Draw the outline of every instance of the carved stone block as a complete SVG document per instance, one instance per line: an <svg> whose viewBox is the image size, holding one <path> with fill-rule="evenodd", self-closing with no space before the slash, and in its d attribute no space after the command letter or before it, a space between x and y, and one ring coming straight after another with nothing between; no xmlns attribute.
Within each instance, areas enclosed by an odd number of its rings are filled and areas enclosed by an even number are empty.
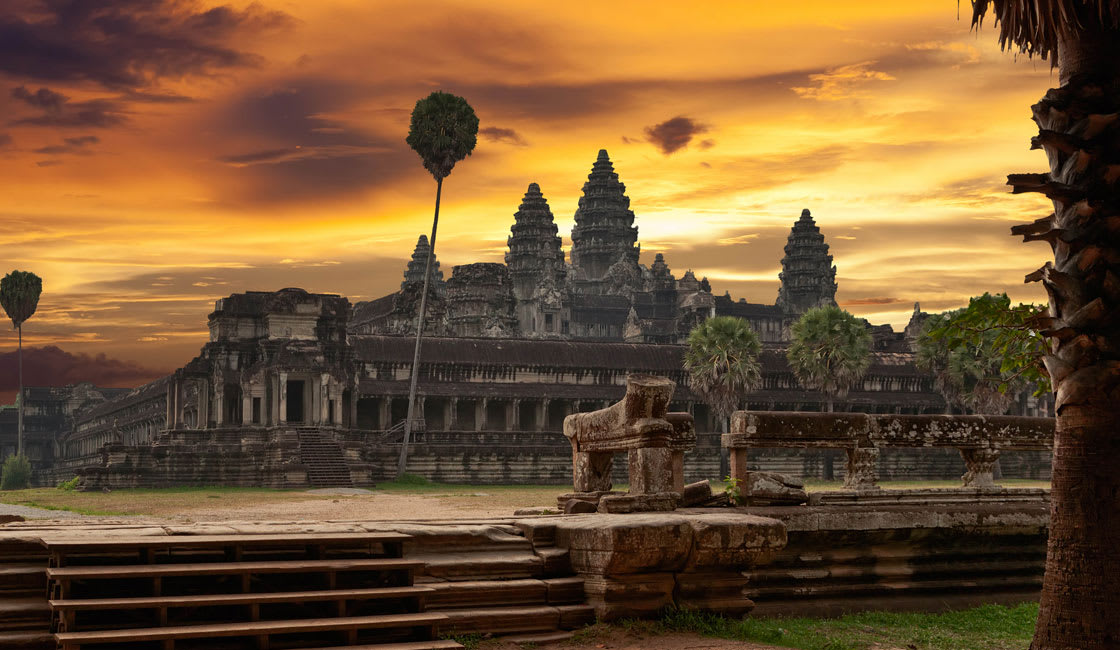
<svg viewBox="0 0 1120 650"><path fill-rule="evenodd" d="M994 467L1000 456L1000 450L989 448L975 448L971 449L963 448L959 451L966 465L967 472L962 476L963 486L968 487L995 487L993 473Z"/></svg>
<svg viewBox="0 0 1120 650"><path fill-rule="evenodd" d="M847 449L847 471L844 483L844 487L848 489L863 490L877 489L879 449L872 447L853 447Z"/></svg>
<svg viewBox="0 0 1120 650"><path fill-rule="evenodd" d="M633 449L628 451L629 486L631 495L644 494L655 494L673 491L674 484L673 465L673 450L666 448L647 448Z"/></svg>

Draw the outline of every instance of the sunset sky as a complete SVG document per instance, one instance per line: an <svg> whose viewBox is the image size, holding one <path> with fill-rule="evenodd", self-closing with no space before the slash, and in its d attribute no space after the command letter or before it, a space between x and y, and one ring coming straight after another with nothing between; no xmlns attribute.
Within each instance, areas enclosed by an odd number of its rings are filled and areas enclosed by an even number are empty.
<svg viewBox="0 0 1120 650"><path fill-rule="evenodd" d="M711 280L714 292L772 304L785 238L803 208L810 208L836 257L840 305L875 322L904 326L917 300L927 312L956 307L983 291L1008 291L1016 300L1042 301L1041 289L1021 283L1049 254L1044 246L1023 244L1008 234L1009 225L1045 216L1050 208L1037 197L1011 196L1003 183L1008 172L1045 171L1045 155L1029 151L1030 105L1058 80L1047 63L999 52L993 27L969 31L968 1L921 2L505 2L273 1L222 4L174 0L65 1L7 0L0 7L0 230L4 268L34 271L44 279L44 294L24 337L29 353L29 385L90 379L103 385L134 386L188 361L206 340L206 319L215 299L236 292L297 286L363 300L395 290L418 234L429 230L435 185L404 141L414 101L437 89L465 96L481 119L479 146L445 181L437 255L443 268L473 261L501 261L513 215L529 182L539 182L559 225L566 249L579 192L600 147L608 149L636 213L644 264L661 251L677 276L690 268ZM13 354L0 355L0 402L14 394ZM15 332L0 340L3 352L15 350Z"/></svg>

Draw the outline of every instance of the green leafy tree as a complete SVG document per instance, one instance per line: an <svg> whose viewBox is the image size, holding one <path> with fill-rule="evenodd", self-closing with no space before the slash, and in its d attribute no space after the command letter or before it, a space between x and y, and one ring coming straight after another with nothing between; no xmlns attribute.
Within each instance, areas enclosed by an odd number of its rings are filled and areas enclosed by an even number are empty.
<svg viewBox="0 0 1120 650"><path fill-rule="evenodd" d="M470 155L476 145L479 121L472 107L462 97L438 91L417 101L411 115L410 129L405 141L420 157L424 166L437 182L437 188L429 252L425 265L423 288L417 315L416 336L413 360L410 371L410 389L404 435L398 467L398 477L404 475L413 423L419 372L419 362L432 263L434 257L443 179L450 174L455 164Z"/></svg>
<svg viewBox="0 0 1120 650"><path fill-rule="evenodd" d="M1018 391L1032 386L1038 396L1050 390L1050 383L1040 359L1046 353L1047 341L1038 328L1046 309L1044 305L1022 304L1013 307L1007 294L987 294L972 298L968 307L931 316L924 324L917 341L916 360L919 367L933 373L937 387L948 404L970 412L984 414L1003 414L1011 406Z"/></svg>
<svg viewBox="0 0 1120 650"><path fill-rule="evenodd" d="M844 398L851 388L861 380L870 363L871 335L865 323L851 314L835 306L827 306L807 310L791 328L792 341L787 353L787 358L798 381L806 388L823 392L826 396L828 413L834 411L834 400Z"/></svg>
<svg viewBox="0 0 1120 650"><path fill-rule="evenodd" d="M1013 174L1007 177L1015 192L1040 192L1053 202L1052 214L1011 230L1028 241L1046 241L1054 257L1026 279L1043 283L1049 298L1049 312L1041 330L1050 343L1043 359L1055 389L1056 420L1047 558L1039 615L1031 650L1116 648L1120 642L1120 559L1115 544L1120 535L1120 434L1120 275L1120 187L1117 183L1120 153L1120 3L1116 0L973 0L973 25L990 13L999 27L1001 45L1054 61L1060 87L1051 90L1031 108L1039 130L1030 147L1044 150L1050 164L1043 173Z"/></svg>
<svg viewBox="0 0 1120 650"><path fill-rule="evenodd" d="M25 489L30 487L30 482L32 471L29 459L23 455L10 455L4 462L2 468L0 468L0 489L5 490Z"/></svg>
<svg viewBox="0 0 1120 650"><path fill-rule="evenodd" d="M761 345L757 335L746 320L736 317L718 316L706 320L695 327L688 336L688 346L684 358L684 368L688 374L690 388L709 404L720 420L721 426L726 431L727 420L747 394L759 384L761 377L761 367L758 357Z"/></svg>
<svg viewBox="0 0 1120 650"><path fill-rule="evenodd" d="M35 313L42 290L42 281L35 273L13 270L0 281L0 304L18 332L18 354L19 394L17 402L18 411L17 440L17 455L23 456L23 418L24 412L22 358L22 324Z"/></svg>

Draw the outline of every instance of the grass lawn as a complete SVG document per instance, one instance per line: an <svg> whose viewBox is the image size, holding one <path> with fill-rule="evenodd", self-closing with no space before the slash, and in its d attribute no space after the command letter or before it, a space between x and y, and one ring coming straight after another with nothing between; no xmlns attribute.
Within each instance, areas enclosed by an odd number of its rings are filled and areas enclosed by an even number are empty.
<svg viewBox="0 0 1120 650"><path fill-rule="evenodd" d="M936 614L871 612L850 615L834 619L790 618L736 620L686 611L675 611L656 621L625 621L615 625L594 625L578 633L578 642L593 644L597 636L603 636L620 627L632 634L653 636L673 632L695 633L703 636L743 641L750 641L803 650L892 650L896 649L937 650L1021 650L1030 644L1039 607L1034 602L1011 607L988 605L966 610Z"/></svg>
<svg viewBox="0 0 1120 650"><path fill-rule="evenodd" d="M0 491L0 503L21 505L93 515L144 515L156 517L172 517L200 512L237 512L244 518L252 518L254 509L265 512L272 508L288 505L302 505L309 511L343 501L354 508L353 518L359 519L380 503L391 499L398 505L402 498L415 497L420 513L427 506L440 506L442 516L449 513L470 516L470 510L479 508L500 509L508 517L518 508L534 506L555 507L557 496L572 489L568 485L465 485L433 483L417 477L407 477L403 480L379 483L370 494L347 496L312 494L304 489L285 490L260 488L205 487L115 490L107 493L66 491L55 488L40 488L12 491ZM883 489L947 488L960 486L959 481L941 481L881 482ZM1049 487L1049 482L1014 479L1005 479L1000 484L1009 487ZM811 491L842 490L842 483L809 480L806 487ZM713 480L713 491L721 491L725 484ZM332 513L323 518L345 518L345 514ZM625 484L614 489L626 490Z"/></svg>

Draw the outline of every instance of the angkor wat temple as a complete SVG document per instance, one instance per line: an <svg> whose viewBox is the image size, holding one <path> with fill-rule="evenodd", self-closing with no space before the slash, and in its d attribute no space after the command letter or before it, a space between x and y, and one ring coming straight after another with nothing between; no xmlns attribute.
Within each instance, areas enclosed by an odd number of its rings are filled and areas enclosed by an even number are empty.
<svg viewBox="0 0 1120 650"><path fill-rule="evenodd" d="M668 376L678 384L671 408L695 415L699 439L686 470L703 479L719 475L718 426L706 404L690 392L682 367L683 343L692 326L716 314L746 318L763 339L763 384L744 401L745 408L767 410L822 410L824 395L799 387L783 356L790 325L808 308L835 303L836 273L827 243L807 209L793 225L785 249L776 304L757 304L714 294L708 282L689 271L676 278L660 253L649 266L641 265L638 231L625 189L604 149L595 161L576 210L570 257L566 259L553 215L537 184L531 183L514 218L504 262L457 265L446 280L435 261L419 381L420 427L408 471L448 482L569 482L570 452L560 430L566 415L600 408L621 398L628 373L641 372ZM421 236L397 293L351 306L347 298L295 289L234 294L218 301L209 317L210 338L197 357L169 376L124 393L87 386L25 391L27 446L40 484L82 475L85 488L201 484L282 486L367 484L393 474L407 402L414 329L429 243ZM881 413L941 413L946 407L930 376L914 367L911 343L924 316L917 309L909 327L896 334L889 325L873 326L873 362L861 383L839 405L840 409ZM938 478L959 475L964 468L955 453L891 453L881 457L883 477ZM758 463L805 476L826 473L825 452L760 454ZM1039 477L1047 472L1045 455L1005 455L1005 470ZM14 409L0 410L0 456L14 450ZM1017 412L1033 414L1034 406L1023 401Z"/></svg>

